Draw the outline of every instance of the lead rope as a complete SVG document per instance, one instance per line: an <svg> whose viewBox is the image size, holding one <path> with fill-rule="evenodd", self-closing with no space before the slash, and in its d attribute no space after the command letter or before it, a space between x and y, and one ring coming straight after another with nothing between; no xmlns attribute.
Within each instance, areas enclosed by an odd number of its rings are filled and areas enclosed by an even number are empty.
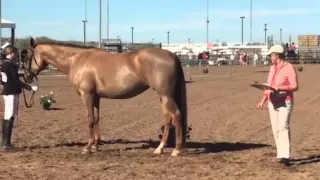
<svg viewBox="0 0 320 180"><path fill-rule="evenodd" d="M33 91L29 101L30 101L30 104L28 104L26 97L25 91L26 90L22 89L23 93L24 101L26 108L31 108L32 107L34 103L34 99L35 91Z"/></svg>
<svg viewBox="0 0 320 180"><path fill-rule="evenodd" d="M26 97L25 90L23 87L22 89L24 100L24 101L26 108L31 108L32 107L34 103L34 99L35 91L32 91L32 94L29 101L30 101L30 104L28 104ZM38 83L38 79L37 76L34 76L34 77L36 81L36 85L39 89Z"/></svg>

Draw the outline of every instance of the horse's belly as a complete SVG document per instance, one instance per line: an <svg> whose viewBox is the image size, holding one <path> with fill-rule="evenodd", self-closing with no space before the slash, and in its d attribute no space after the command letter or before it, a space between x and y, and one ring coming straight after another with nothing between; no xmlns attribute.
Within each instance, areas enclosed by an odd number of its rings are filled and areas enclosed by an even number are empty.
<svg viewBox="0 0 320 180"><path fill-rule="evenodd" d="M124 99L131 98L140 94L149 88L148 86L137 82L138 83L134 83L127 85L123 84L115 85L111 85L107 86L104 88L98 88L97 90L97 94L102 97L113 99Z"/></svg>

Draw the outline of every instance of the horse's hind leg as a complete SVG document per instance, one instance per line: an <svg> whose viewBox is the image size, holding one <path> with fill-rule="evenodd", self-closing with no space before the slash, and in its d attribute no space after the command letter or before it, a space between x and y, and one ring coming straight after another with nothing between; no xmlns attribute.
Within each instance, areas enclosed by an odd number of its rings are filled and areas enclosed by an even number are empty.
<svg viewBox="0 0 320 180"><path fill-rule="evenodd" d="M99 150L98 146L100 139L100 131L99 124L100 116L99 112L100 108L100 97L96 96L95 98L94 105L94 135L95 140L93 146L91 148L92 151L94 152Z"/></svg>
<svg viewBox="0 0 320 180"><path fill-rule="evenodd" d="M165 122L165 126L163 136L160 144L154 152L155 154L159 154L163 153L163 149L165 145L167 142L169 133L169 129L172 122L173 121L175 121L175 115L177 111L177 107L175 103L171 97L169 96L162 96L161 99L161 106L163 113Z"/></svg>
<svg viewBox="0 0 320 180"><path fill-rule="evenodd" d="M176 141L175 148L172 153L171 156L177 156L181 153L182 143L183 136L182 133L181 118L181 114L177 107L178 106L174 106L176 107L174 112L172 116L173 122L174 127L175 125L175 133Z"/></svg>

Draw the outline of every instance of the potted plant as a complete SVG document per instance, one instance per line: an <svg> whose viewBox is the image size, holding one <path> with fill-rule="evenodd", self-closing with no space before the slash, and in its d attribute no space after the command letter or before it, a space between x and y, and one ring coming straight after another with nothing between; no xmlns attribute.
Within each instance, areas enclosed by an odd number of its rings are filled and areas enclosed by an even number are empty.
<svg viewBox="0 0 320 180"><path fill-rule="evenodd" d="M53 103L57 102L55 101L53 92L49 92L51 93L48 95L44 95L46 96L41 95L40 100L40 104L43 108L45 110L50 110L51 107Z"/></svg>

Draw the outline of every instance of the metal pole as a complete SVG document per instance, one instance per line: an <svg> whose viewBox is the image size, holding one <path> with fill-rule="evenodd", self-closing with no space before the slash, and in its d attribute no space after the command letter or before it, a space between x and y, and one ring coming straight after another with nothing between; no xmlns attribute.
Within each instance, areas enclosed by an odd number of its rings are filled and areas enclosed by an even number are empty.
<svg viewBox="0 0 320 180"><path fill-rule="evenodd" d="M291 35L289 35L289 46L291 43Z"/></svg>
<svg viewBox="0 0 320 180"><path fill-rule="evenodd" d="M167 33L167 43L169 46L169 37L170 39L169 35L170 37L170 32L168 30Z"/></svg>
<svg viewBox="0 0 320 180"><path fill-rule="evenodd" d="M2 46L2 0L0 0L0 46Z"/></svg>
<svg viewBox="0 0 320 180"><path fill-rule="evenodd" d="M83 20L82 23L83 21L83 26L84 40L83 45L86 46L86 24L87 20Z"/></svg>
<svg viewBox="0 0 320 180"><path fill-rule="evenodd" d="M252 0L250 0L250 43L252 43Z"/></svg>
<svg viewBox="0 0 320 180"><path fill-rule="evenodd" d="M243 33L243 19L246 17L242 16L240 17L241 19L241 32L242 46L244 44Z"/></svg>
<svg viewBox="0 0 320 180"><path fill-rule="evenodd" d="M107 13L107 42L109 42L109 13L110 15L109 10L109 0L107 0L106 5L107 3L107 11L106 9Z"/></svg>
<svg viewBox="0 0 320 180"><path fill-rule="evenodd" d="M102 0L99 0L99 48L102 48L102 41L101 43L102 37Z"/></svg>
<svg viewBox="0 0 320 180"><path fill-rule="evenodd" d="M267 30L267 24L264 24L265 28L263 29L265 32L265 44L267 44L267 32L268 28Z"/></svg>
<svg viewBox="0 0 320 180"><path fill-rule="evenodd" d="M84 13L85 17L84 15L84 20L81 22L83 22L83 26L84 40L84 46L86 46L86 30L87 16L87 0L85 0L85 4L84 11L85 9Z"/></svg>
<svg viewBox="0 0 320 180"><path fill-rule="evenodd" d="M282 46L282 28L280 28L280 42Z"/></svg>
<svg viewBox="0 0 320 180"><path fill-rule="evenodd" d="M207 15L206 26L207 24L206 28L207 38L206 36L207 47L206 45L207 49L208 52L209 48L209 0L207 0Z"/></svg>
<svg viewBox="0 0 320 180"><path fill-rule="evenodd" d="M131 27L131 31L132 41L132 46L134 42L133 36L133 33L134 27Z"/></svg>

